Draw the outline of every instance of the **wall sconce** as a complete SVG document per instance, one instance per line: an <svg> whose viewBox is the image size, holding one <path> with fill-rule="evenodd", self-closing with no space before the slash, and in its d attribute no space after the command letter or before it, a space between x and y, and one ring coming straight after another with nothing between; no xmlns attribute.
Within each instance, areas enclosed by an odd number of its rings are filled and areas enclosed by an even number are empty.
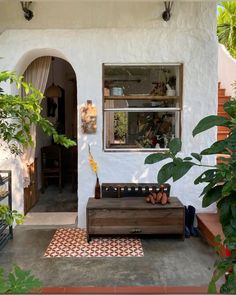
<svg viewBox="0 0 236 295"><path fill-rule="evenodd" d="M164 1L165 9L165 10L162 14L162 16L163 20L167 22L168 21L170 20L171 16L171 11L173 4L174 1Z"/></svg>
<svg viewBox="0 0 236 295"><path fill-rule="evenodd" d="M45 91L45 96L49 98L58 98L62 96L62 92L59 86L54 84L54 63L55 59L56 58L52 57L52 61L51 64L52 68L51 72L52 76L52 82L51 86L48 87Z"/></svg>
<svg viewBox="0 0 236 295"><path fill-rule="evenodd" d="M32 11L29 8L32 2L33 1L21 1L22 11L23 9L25 19L29 21L34 17L32 16L34 16Z"/></svg>

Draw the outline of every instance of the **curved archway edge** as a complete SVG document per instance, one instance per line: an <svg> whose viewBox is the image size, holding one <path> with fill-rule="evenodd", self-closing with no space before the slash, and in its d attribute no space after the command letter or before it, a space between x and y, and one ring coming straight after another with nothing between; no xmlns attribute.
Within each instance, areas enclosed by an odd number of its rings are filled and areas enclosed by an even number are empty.
<svg viewBox="0 0 236 295"><path fill-rule="evenodd" d="M72 67L75 73L75 70L72 63L68 59L65 55L65 54L58 50L54 48L41 48L39 49L32 49L24 53L18 61L15 66L14 71L19 74L22 75L25 71L31 62L32 62L36 59L43 56L52 56L60 58L68 62Z"/></svg>
<svg viewBox="0 0 236 295"><path fill-rule="evenodd" d="M13 67L13 71L17 73L19 75L23 75L29 65L36 59L40 57L47 56L51 56L56 57L62 59L68 63L72 68L74 72L75 78L76 76L76 72L74 67L72 63L66 56L63 52L54 48L38 48L36 49L31 49L23 53L16 63ZM22 205L24 208L24 196L23 198L24 193L22 189L21 199ZM77 182L78 184L78 180L77 178Z"/></svg>

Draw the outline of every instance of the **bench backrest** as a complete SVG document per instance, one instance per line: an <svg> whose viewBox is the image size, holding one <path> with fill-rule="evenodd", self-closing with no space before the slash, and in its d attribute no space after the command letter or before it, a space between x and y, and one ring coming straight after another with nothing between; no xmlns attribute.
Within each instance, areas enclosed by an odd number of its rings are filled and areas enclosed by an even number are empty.
<svg viewBox="0 0 236 295"><path fill-rule="evenodd" d="M159 185L155 183L137 183L139 184L131 183L102 183L101 187L102 197L103 198L109 198L130 197L144 197L148 195L150 194L148 193L154 192L156 193L160 191L160 185ZM166 183L164 185L164 190L168 197L170 194L170 184Z"/></svg>

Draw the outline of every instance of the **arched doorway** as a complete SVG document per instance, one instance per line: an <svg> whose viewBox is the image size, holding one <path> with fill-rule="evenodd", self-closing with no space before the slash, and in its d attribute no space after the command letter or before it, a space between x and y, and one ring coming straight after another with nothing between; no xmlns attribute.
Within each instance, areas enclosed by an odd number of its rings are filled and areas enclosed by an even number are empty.
<svg viewBox="0 0 236 295"><path fill-rule="evenodd" d="M30 175L31 178L30 185L24 189L24 193L25 213L29 212L33 214L32 212L48 212L52 213L61 212L77 212L77 205L78 201L77 194L77 147L68 149L60 147L61 159L61 163L60 167L63 187L61 191L58 188L58 179L54 178L47 178L47 184L42 193L43 179L43 170L42 151L45 147L49 147L54 145L53 139L49 137L39 129L36 129L36 138L35 159L29 168L31 172ZM44 94L45 98L42 102L42 115L51 122L60 134L64 134L73 140L77 140L77 98L76 77L75 72L69 62L57 56L50 56L50 66L48 71ZM60 95L57 97L47 96L47 91L53 83L60 89ZM30 63L25 72L25 74L30 67L38 59L36 59ZM28 82L34 82L28 80Z"/></svg>

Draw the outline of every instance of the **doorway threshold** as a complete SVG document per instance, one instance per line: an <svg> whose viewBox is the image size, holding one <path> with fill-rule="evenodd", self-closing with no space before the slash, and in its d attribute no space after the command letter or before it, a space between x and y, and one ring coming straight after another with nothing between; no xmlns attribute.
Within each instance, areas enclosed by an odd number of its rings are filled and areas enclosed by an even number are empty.
<svg viewBox="0 0 236 295"><path fill-rule="evenodd" d="M78 213L76 212L31 212L26 215L24 222L24 225L38 225L42 226L47 225L73 225L77 224L77 217Z"/></svg>

